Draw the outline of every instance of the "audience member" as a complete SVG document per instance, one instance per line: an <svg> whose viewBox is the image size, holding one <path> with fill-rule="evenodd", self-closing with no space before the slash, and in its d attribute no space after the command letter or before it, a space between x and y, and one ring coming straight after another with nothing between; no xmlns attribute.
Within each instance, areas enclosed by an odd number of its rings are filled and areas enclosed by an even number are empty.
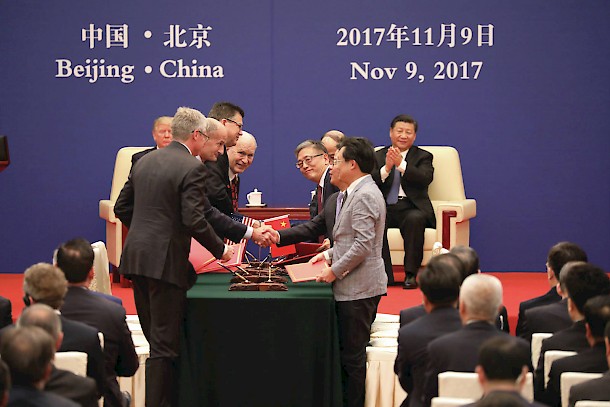
<svg viewBox="0 0 610 407"><path fill-rule="evenodd" d="M52 362L51 373L49 379L45 385L44 390L64 397L74 401L84 407L97 407L97 390L95 381L92 378L79 376L69 371L57 369ZM59 316L51 307L43 304L34 304L23 311L17 323L17 327L25 327L36 326L46 331L54 340L56 352L61 345L63 337L62 328Z"/></svg>
<svg viewBox="0 0 610 407"><path fill-rule="evenodd" d="M328 198L323 211L312 220L279 232L281 246L314 238L325 233L333 233L334 243L332 248L315 256L311 261L313 263L324 260L328 263L316 280L320 282L332 283L338 322L344 405L353 407L364 406L366 365L366 349L370 336L370 330L381 296L387 292L387 283L381 253L385 214L385 206L382 195L369 174L373 169L375 164L373 148L365 138L346 138L339 146L332 168L332 182L343 191Z"/></svg>
<svg viewBox="0 0 610 407"><path fill-rule="evenodd" d="M161 116L156 119L153 123L152 135L155 142L155 146L145 150L135 153L132 157L132 168L138 160L145 155L151 152L168 146L171 142L173 138L171 128L172 117L166 116Z"/></svg>
<svg viewBox="0 0 610 407"><path fill-rule="evenodd" d="M581 351L575 355L556 360L551 366L547 388L544 394L539 396L538 400L547 404L552 407L561 405L561 397L560 378L562 373L569 372L603 373L608 370L604 337L605 326L610 320L610 295L592 297L585 305L584 310L586 326L586 336L590 346L589 348Z"/></svg>
<svg viewBox="0 0 610 407"><path fill-rule="evenodd" d="M99 397L103 394L105 386L105 362L97 329L84 323L69 319L59 312L64 302L64 298L67 292L67 281L63 272L58 268L47 263L38 263L28 268L24 274L23 288L25 305L36 304L44 304L55 310L59 314L63 335L63 339L59 351L72 351L83 352L87 354L87 375L95 380Z"/></svg>
<svg viewBox="0 0 610 407"><path fill-rule="evenodd" d="M605 401L610 400L610 370L607 370L602 377L581 383L572 387L570 391L569 400L569 406L574 407L576 402L582 400ZM604 336L606 351L606 360L610 368L610 321L606 325L604 332ZM606 314L610 316L610 309L607 308L602 311Z"/></svg>
<svg viewBox="0 0 610 407"><path fill-rule="evenodd" d="M418 128L417 122L411 117L407 115L398 115L392 120L389 133L392 144L375 152L377 167L372 174L382 192L387 204L386 231L384 238L383 256L389 284L393 284L394 280L389 248L387 238L387 228L399 228L404 242L404 263L405 279L403 288L408 289L417 288L416 276L423 258L424 232L426 227L436 228L436 221L434 211L428 193L428 187L433 180L434 169L432 164L433 158L432 154L414 145Z"/></svg>
<svg viewBox="0 0 610 407"><path fill-rule="evenodd" d="M229 216L238 211L238 203L240 183L240 175L252 164L257 146L256 139L249 133L243 132L236 145L227 149L227 154L218 157L216 162L209 161L204 164L208 167L209 172L206 178L206 190L208 198L212 206L216 207L220 211Z"/></svg>
<svg viewBox="0 0 610 407"><path fill-rule="evenodd" d="M11 385L11 380L10 373L8 367L0 357L0 407L6 407L8 403L9 395L12 384Z"/></svg>
<svg viewBox="0 0 610 407"><path fill-rule="evenodd" d="M560 277L562 287L567 297L567 309L573 324L568 328L558 331L551 337L542 342L540 356L535 373L534 387L536 398L542 400L542 394L545 390L544 375L545 368L544 353L550 350L572 351L579 352L590 347L586 334L584 308L587 301L592 298L599 295L605 295L610 293L610 280L604 271L588 263L575 261L566 263L562 269Z"/></svg>
<svg viewBox="0 0 610 407"><path fill-rule="evenodd" d="M336 151L339 144L345 137L344 133L340 131L336 130L330 130L322 136L320 141L322 145L326 148L327 152L330 162L334 161Z"/></svg>
<svg viewBox="0 0 610 407"><path fill-rule="evenodd" d="M236 145L238 138L242 135L243 127L243 123L245 115L244 111L241 107L229 102L217 102L212 107L208 114L208 117L218 120L227 130L226 148Z"/></svg>
<svg viewBox="0 0 610 407"><path fill-rule="evenodd" d="M425 382L425 373L428 360L427 347L432 340L443 335L461 329L461 322L457 306L458 298L462 277L460 271L462 265L459 259L453 254L442 254L432 258L427 265L418 275L419 286L422 292L423 306L427 314L413 322L400 328L398 336L398 353L394 366L394 370L397 375L402 386L407 393L407 397L401 406L422 406L423 390Z"/></svg>
<svg viewBox="0 0 610 407"><path fill-rule="evenodd" d="M3 327L13 324L12 317L12 305L9 299L4 297L0 296L0 329L5 328Z"/></svg>
<svg viewBox="0 0 610 407"><path fill-rule="evenodd" d="M476 370L484 395L479 401L468 406L493 406L506 407L511 405L520 406L544 406L536 402L530 402L521 395L529 368L530 351L526 342L512 337L504 336L489 339L483 343L480 349Z"/></svg>
<svg viewBox="0 0 610 407"><path fill-rule="evenodd" d="M139 367L139 362L128 326L126 322L126 313L124 308L113 302L101 298L93 294L87 288L93 275L92 268L94 255L90 243L84 239L78 238L67 241L60 245L57 252L57 265L64 273L68 282L68 290L61 308L61 313L67 318L82 322L95 328L102 332L104 336L105 375L104 406L109 407L121 407L129 404L129 396L121 393L117 380L117 376L133 376Z"/></svg>
<svg viewBox="0 0 610 407"><path fill-rule="evenodd" d="M0 348L0 355L9 368L12 382L12 386L9 396L8 406L20 407L24 406L47 407L78 407L78 404L68 399L53 393L43 391L52 370L52 362L55 352L54 342L50 335L41 328L32 326L12 329L4 334Z"/></svg>
<svg viewBox="0 0 610 407"><path fill-rule="evenodd" d="M429 406L432 398L438 396L438 384L437 377L439 373L447 371L468 372L474 372L477 364L479 348L485 340L495 336L510 336L504 332L497 329L494 323L497 317L502 301L502 286L500 281L494 276L483 274L474 274L465 279L460 289L459 302L459 311L463 327L459 330L440 337L432 341L428 346L429 363L426 374L425 397L425 405Z"/></svg>
<svg viewBox="0 0 610 407"><path fill-rule="evenodd" d="M565 264L571 261L587 261L587 256L583 249L571 242L561 242L554 245L549 251L546 263L546 274L550 289L546 294L521 302L519 306L518 322L516 328L516 335L531 341L531 334L528 335L526 327L526 311L533 308L558 302L562 299L558 291L561 270Z"/></svg>

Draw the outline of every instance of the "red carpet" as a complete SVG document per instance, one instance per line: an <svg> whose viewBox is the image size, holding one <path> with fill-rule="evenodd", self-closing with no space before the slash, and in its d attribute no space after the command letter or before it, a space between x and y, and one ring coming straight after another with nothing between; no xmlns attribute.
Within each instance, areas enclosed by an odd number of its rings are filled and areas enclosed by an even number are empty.
<svg viewBox="0 0 610 407"><path fill-rule="evenodd" d="M505 273L489 273L501 279L504 289L504 304L508 310L510 329L514 332L517 320L519 303L524 300L543 294L549 289L545 273ZM401 309L420 304L421 300L421 292L417 290L404 290L400 287L389 287L387 296L382 298L379 308L379 313L398 314ZM20 313L23 307L23 298L22 286L23 276L19 274L0 274L0 295L9 298L13 305L13 317L16 318ZM132 290L128 288L123 288L118 284L112 284L112 294L121 298L128 315L136 313Z"/></svg>

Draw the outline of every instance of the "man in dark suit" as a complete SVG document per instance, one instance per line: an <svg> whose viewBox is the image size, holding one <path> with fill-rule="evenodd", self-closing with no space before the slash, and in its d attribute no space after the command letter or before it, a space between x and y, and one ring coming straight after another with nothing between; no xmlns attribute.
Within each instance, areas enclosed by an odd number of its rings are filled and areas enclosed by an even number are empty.
<svg viewBox="0 0 610 407"><path fill-rule="evenodd" d="M526 311L533 308L558 302L561 300L561 296L558 292L558 287L561 270L566 263L572 261L587 261L587 256L583 249L571 242L560 242L553 246L548 252L546 266L546 273L550 288L548 292L540 296L521 302L519 306L518 322L516 328L516 335L531 341L531 333L528 333L526 318Z"/></svg>
<svg viewBox="0 0 610 407"><path fill-rule="evenodd" d="M336 306L341 356L343 392L344 405L352 407L364 407L366 364L366 349L370 336L370 330L381 296L387 292L387 281L381 254L385 215L385 205L382 195L369 174L375 168L374 153L369 141L363 138L346 138L339 146L331 171L333 183L343 191L328 198L323 211L310 221L279 232L281 246L314 238L326 232L332 232L334 242L332 248L315 256L310 262L314 263L324 260L328 263L315 281L332 283Z"/></svg>
<svg viewBox="0 0 610 407"><path fill-rule="evenodd" d="M109 407L119 407L126 406L130 399L121 393L117 380L117 376L133 376L139 367L139 362L127 323L125 309L117 304L93 294L87 288L93 273L92 268L94 255L90 243L84 239L77 238L66 242L60 245L57 251L57 265L63 272L68 282L68 290L61 308L61 313L67 318L87 324L99 330L104 336L105 377L104 406Z"/></svg>
<svg viewBox="0 0 610 407"><path fill-rule="evenodd" d="M551 367L546 391L543 397L536 399L553 407L557 406L561 406L561 397L560 378L562 373L569 372L603 373L608 370L604 337L604 330L607 323L610 322L610 295L604 295L591 298L586 303L584 308L586 327L586 336L589 343L590 347L573 356L567 357L554 361Z"/></svg>
<svg viewBox="0 0 610 407"><path fill-rule="evenodd" d="M417 287L416 276L423 258L424 233L426 227L436 228L436 220L434 212L428 193L428 187L433 180L434 169L432 164L433 158L432 154L413 145L415 141L418 128L417 122L411 117L407 115L398 115L392 120L390 128L390 137L392 145L379 150L376 154L377 169L371 174L382 192L387 204L386 228L399 228L404 241L404 260L405 280L403 288L412 289ZM394 282L388 242L386 234L383 253L388 280L390 284Z"/></svg>
<svg viewBox="0 0 610 407"><path fill-rule="evenodd" d="M583 400L606 401L610 400L610 369L602 377L581 383L572 387L570 390L569 401L569 406L573 407L577 401ZM610 368L610 321L606 325L604 332L604 338L606 350L606 360Z"/></svg>
<svg viewBox="0 0 610 407"><path fill-rule="evenodd" d="M459 311L463 327L459 330L433 340L428 346L429 361L426 376L426 381L424 393L425 401L424 405L429 406L432 398L438 396L438 384L437 377L439 373L447 371L466 372L474 372L477 364L480 347L485 340L497 336L509 337L506 333L497 329L494 323L497 317L502 301L502 285L496 277L485 274L474 274L465 279L460 289L459 302Z"/></svg>
<svg viewBox="0 0 610 407"><path fill-rule="evenodd" d="M101 397L105 389L105 364L104 355L101 347L97 329L84 323L69 319L60 313L59 316L62 328L63 337L58 352L71 351L83 352L87 354L87 376L95 380L97 387L97 395ZM23 284L25 305L38 304L47 305L58 312L63 304L67 289L67 281L63 272L58 268L46 263L39 263L30 267L25 271Z"/></svg>
<svg viewBox="0 0 610 407"><path fill-rule="evenodd" d="M59 369L52 365L51 375L45 385L44 390L67 398L76 402L83 407L97 407L98 403L98 399L96 385L95 381L91 378L79 376L69 371ZM58 351L61 345L63 338L62 326L58 314L49 306L42 304L35 304L23 310L16 325L19 327L38 326L44 330L53 338L55 345L55 349Z"/></svg>
<svg viewBox="0 0 610 407"><path fill-rule="evenodd" d="M418 274L419 285L422 292L424 307L427 314L413 322L400 328L398 335L398 352L394 366L394 370L398 377L402 387L407 393L407 397L401 406L408 407L422 406L423 391L425 382L425 373L428 360L427 347L431 341L443 335L461 329L461 322L457 306L459 291L462 278L459 269L461 265L460 261L453 254L442 254L433 257L422 272Z"/></svg>
<svg viewBox="0 0 610 407"><path fill-rule="evenodd" d="M476 371L484 394L481 400L468 406L490 405L505 406L512 405L542 407L545 405L535 402L530 402L521 395L529 368L529 360L530 354L528 346L525 341L507 336L490 338L483 343L480 349ZM504 396L514 405L503 400ZM497 403L487 404L493 400Z"/></svg>
<svg viewBox="0 0 610 407"><path fill-rule="evenodd" d="M218 156L217 161L206 161L205 164L209 170L208 177L206 177L206 192L211 205L215 207L221 212L229 216L237 212L238 206L240 175L252 164L257 146L256 140L251 134L244 131L237 141L236 145L228 148L225 154Z"/></svg>
<svg viewBox="0 0 610 407"><path fill-rule="evenodd" d="M0 330L4 327L12 324L12 305L9 299L4 297L0 296Z"/></svg>
<svg viewBox="0 0 610 407"><path fill-rule="evenodd" d="M166 147L169 145L173 138L172 136L171 127L172 118L167 116L163 116L156 118L153 124L152 135L155 142L155 146L145 150L135 153L132 157L132 168L138 160L147 154L158 149Z"/></svg>
<svg viewBox="0 0 610 407"><path fill-rule="evenodd" d="M545 366L544 353L549 350L556 350L580 352L590 347L586 334L584 307L587 301L596 296L610 294L610 280L604 271L586 262L573 261L566 264L562 269L560 278L562 290L567 296L567 309L573 324L568 328L558 331L551 337L542 341L540 356L534 377L534 389L536 398L542 401L545 388L544 379Z"/></svg>
<svg viewBox="0 0 610 407"><path fill-rule="evenodd" d="M9 368L12 382L12 386L9 396L8 406L55 407L78 407L78 404L64 397L43 390L49 378L52 368L52 361L55 354L54 342L50 335L39 327L31 326L11 329L4 334L0 347L0 352L2 359Z"/></svg>

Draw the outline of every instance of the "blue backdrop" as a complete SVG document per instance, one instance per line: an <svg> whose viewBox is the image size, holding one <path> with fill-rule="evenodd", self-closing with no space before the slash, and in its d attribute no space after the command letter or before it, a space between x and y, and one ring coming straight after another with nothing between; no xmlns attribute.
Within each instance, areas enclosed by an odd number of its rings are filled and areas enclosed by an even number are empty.
<svg viewBox="0 0 610 407"><path fill-rule="evenodd" d="M461 156L467 196L477 200L478 214L471 224L471 244L480 254L484 271L542 271L549 246L564 239L579 243L588 251L591 261L607 269L610 262L609 214L610 90L610 3L606 0L515 0L508 2L481 0L358 0L174 1L150 0L89 2L75 1L1 0L0 5L0 133L9 136L12 165L0 175L0 272L18 273L37 261L49 261L56 244L74 236L105 241L104 221L98 217L98 200L108 198L116 150L124 146L150 146L152 120L159 115L172 115L178 106L191 106L206 113L215 101L229 100L245 108L245 128L256 136L260 145L253 165L244 176L242 191L262 190L265 203L275 206L306 206L312 186L294 167L293 147L305 138L317 138L329 128L367 137L376 145L386 144L390 120L399 113L412 114L419 122L418 145L455 145ZM98 78L102 66L117 65L115 78ZM179 60L184 66L182 76L203 71L208 77L179 77Z"/></svg>

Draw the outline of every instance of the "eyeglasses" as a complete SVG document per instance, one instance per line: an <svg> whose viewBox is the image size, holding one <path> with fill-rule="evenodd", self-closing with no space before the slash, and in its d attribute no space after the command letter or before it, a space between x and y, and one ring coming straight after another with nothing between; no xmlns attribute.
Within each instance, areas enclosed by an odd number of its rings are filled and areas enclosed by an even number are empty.
<svg viewBox="0 0 610 407"><path fill-rule="evenodd" d="M201 135L207 139L206 141L210 139L210 137L208 136L200 130L198 129L197 129L193 131L201 134Z"/></svg>
<svg viewBox="0 0 610 407"><path fill-rule="evenodd" d="M301 168L302 168L304 164L310 165L312 161L313 158L318 157L324 155L324 153L321 153L316 155L310 156L306 156L302 159L304 160L298 160L296 163L296 168L300 169Z"/></svg>
<svg viewBox="0 0 610 407"><path fill-rule="evenodd" d="M333 159L332 161L332 165L335 166L340 162L345 162L346 160L337 159Z"/></svg>
<svg viewBox="0 0 610 407"><path fill-rule="evenodd" d="M229 118L224 119L226 120L233 123L234 124L241 130L243 129L243 123L239 123L236 121Z"/></svg>

